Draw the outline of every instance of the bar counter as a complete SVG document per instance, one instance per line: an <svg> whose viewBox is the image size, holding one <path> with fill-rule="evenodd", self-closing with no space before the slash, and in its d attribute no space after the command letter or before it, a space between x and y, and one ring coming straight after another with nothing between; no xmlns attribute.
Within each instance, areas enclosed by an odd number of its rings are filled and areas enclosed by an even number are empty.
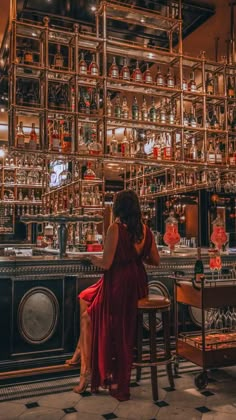
<svg viewBox="0 0 236 420"><path fill-rule="evenodd" d="M45 366L62 365L74 350L79 334L79 307L77 297L78 293L99 279L101 271L83 259L77 256L60 259L56 256L50 255L40 255L29 257L0 257L0 318L1 336L0 359L0 374L21 369L35 369ZM191 252L182 252L171 255L161 255L161 262L159 268L147 266L149 286L150 293L168 295L173 301L173 282L169 275L175 271L182 271L188 274L192 273L196 256L196 250ZM235 254L222 255L223 267L232 266L235 261ZM203 253L202 259L206 268L208 267L208 255ZM160 321L159 330L161 335L162 326ZM189 323L195 321L190 319Z"/></svg>

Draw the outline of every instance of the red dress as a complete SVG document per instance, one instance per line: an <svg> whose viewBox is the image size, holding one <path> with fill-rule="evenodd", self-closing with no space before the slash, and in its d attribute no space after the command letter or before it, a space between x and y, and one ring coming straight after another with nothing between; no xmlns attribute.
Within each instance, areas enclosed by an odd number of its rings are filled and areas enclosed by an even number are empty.
<svg viewBox="0 0 236 420"><path fill-rule="evenodd" d="M146 229L146 237L141 255L138 255L125 226L119 223L119 232L117 248L113 262L109 270L105 271L101 279L95 284L86 289L79 294L79 297L83 299L89 303L88 312L91 316L92 330L92 352L91 361L92 371L91 388L93 392L97 391L99 386L105 386L110 383L118 384L118 397L122 399L129 399L129 386L131 371L135 335L136 329L137 303L138 299L145 297L148 293L147 282L147 276L142 260L149 255L152 242L152 234L149 228Z"/></svg>

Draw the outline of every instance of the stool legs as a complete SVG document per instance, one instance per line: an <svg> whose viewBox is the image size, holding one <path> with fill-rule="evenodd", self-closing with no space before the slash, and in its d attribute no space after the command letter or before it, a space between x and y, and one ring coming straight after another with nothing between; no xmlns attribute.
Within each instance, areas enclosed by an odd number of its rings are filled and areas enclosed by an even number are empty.
<svg viewBox="0 0 236 420"><path fill-rule="evenodd" d="M170 311L164 311L166 312L162 312L162 317L164 333L164 338L165 354L165 358L168 359L166 360L171 359L170 340ZM170 362L171 363L167 363L166 368L169 381L170 387L174 388L175 387L174 382L172 367L172 363Z"/></svg>
<svg viewBox="0 0 236 420"><path fill-rule="evenodd" d="M138 363L142 363L142 350L143 332L143 313L140 311L139 310L137 317L137 361ZM136 371L136 380L138 383L141 379L141 369L143 369L139 366L137 366Z"/></svg>
<svg viewBox="0 0 236 420"><path fill-rule="evenodd" d="M157 360L156 355L156 311L151 311L153 312L149 312L149 317L150 337L150 362L154 364ZM151 376L152 392L153 400L156 401L158 400L158 393L157 372L157 366L151 366Z"/></svg>

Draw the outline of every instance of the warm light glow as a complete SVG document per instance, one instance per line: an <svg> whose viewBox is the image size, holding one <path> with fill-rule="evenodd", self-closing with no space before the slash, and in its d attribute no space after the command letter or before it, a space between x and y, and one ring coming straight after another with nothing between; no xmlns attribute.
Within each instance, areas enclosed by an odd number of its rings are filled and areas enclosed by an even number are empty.
<svg viewBox="0 0 236 420"><path fill-rule="evenodd" d="M91 11L94 12L96 11L96 6L94 5L92 6L91 7Z"/></svg>
<svg viewBox="0 0 236 420"><path fill-rule="evenodd" d="M2 107L0 110L0 112L3 112L1 113L5 112L5 108Z"/></svg>

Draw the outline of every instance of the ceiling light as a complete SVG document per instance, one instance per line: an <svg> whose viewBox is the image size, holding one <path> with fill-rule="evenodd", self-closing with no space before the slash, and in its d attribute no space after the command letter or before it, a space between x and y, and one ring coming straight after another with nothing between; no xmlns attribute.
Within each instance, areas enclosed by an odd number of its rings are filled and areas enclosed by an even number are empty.
<svg viewBox="0 0 236 420"><path fill-rule="evenodd" d="M6 153L6 151L4 149L0 148L0 158L4 158Z"/></svg>
<svg viewBox="0 0 236 420"><path fill-rule="evenodd" d="M91 6L91 11L94 12L96 11L96 6L94 5Z"/></svg>
<svg viewBox="0 0 236 420"><path fill-rule="evenodd" d="M38 35L34 32L32 32L32 36L35 37Z"/></svg>
<svg viewBox="0 0 236 420"><path fill-rule="evenodd" d="M5 108L2 107L0 110L0 112L3 112L1 113L5 112Z"/></svg>

